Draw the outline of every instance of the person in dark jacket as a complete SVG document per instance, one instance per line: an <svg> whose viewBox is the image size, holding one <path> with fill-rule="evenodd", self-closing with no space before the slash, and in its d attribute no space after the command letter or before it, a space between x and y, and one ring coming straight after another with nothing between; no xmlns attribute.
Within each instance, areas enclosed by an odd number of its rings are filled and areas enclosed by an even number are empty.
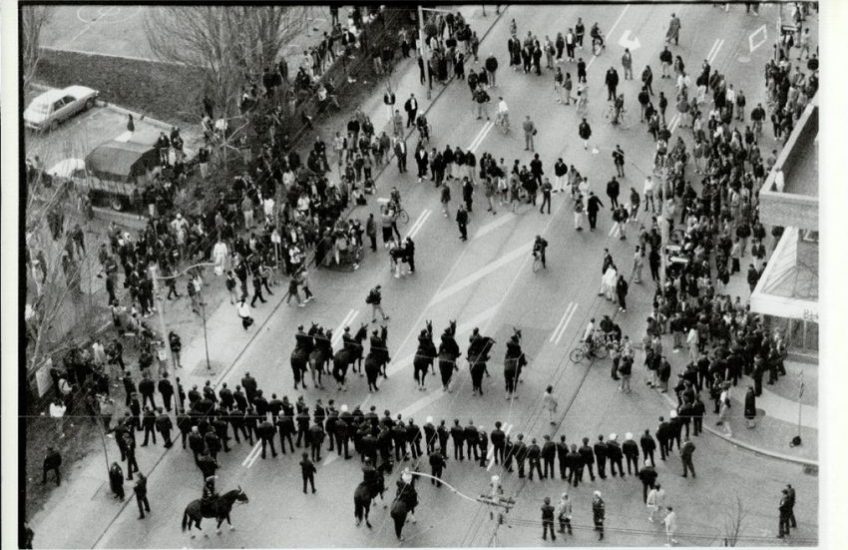
<svg viewBox="0 0 848 550"><path fill-rule="evenodd" d="M150 513L150 507L147 495L147 478L142 473L138 473L138 478L133 488L140 514L138 519L144 519L145 517L144 511Z"/></svg>
<svg viewBox="0 0 848 550"><path fill-rule="evenodd" d="M467 448L467 454L470 461L472 457L472 453L475 461L479 461L479 433L472 420L470 420L464 431L464 437Z"/></svg>
<svg viewBox="0 0 848 550"><path fill-rule="evenodd" d="M647 496L649 489L653 489L658 475L653 465L649 463L647 458L645 458L643 468L639 471L638 476L643 485L643 502L647 502Z"/></svg>
<svg viewBox="0 0 848 550"><path fill-rule="evenodd" d="M585 436L582 440L583 445L578 450L581 457L582 461L590 476L591 481L595 481L595 476L593 470L593 466L595 462L594 453L592 447L589 443L589 438Z"/></svg>
<svg viewBox="0 0 848 550"><path fill-rule="evenodd" d="M630 475L639 474L638 462L639 454L639 448L637 443L633 439L633 433L625 433L625 440L622 444L622 449L626 462L628 473Z"/></svg>
<svg viewBox="0 0 848 550"><path fill-rule="evenodd" d="M274 425L266 419L263 419L259 424L257 428L257 435L261 438L262 446L262 459L266 459L266 446L270 445L273 458L276 458L277 454L274 443L274 437L276 430ZM306 453L304 453L304 457L306 457Z"/></svg>
<svg viewBox="0 0 848 550"><path fill-rule="evenodd" d="M302 455L302 459L300 463L303 483L303 493L307 494L307 482L311 485L312 494L316 493L315 483L314 482L314 477L317 470L313 462L310 461L308 454L304 452Z"/></svg>
<svg viewBox="0 0 848 550"><path fill-rule="evenodd" d="M656 447L656 442L648 429L646 429L640 440L640 445L645 462L649 459L652 466L656 466L655 461L654 454Z"/></svg>
<svg viewBox="0 0 848 550"><path fill-rule="evenodd" d="M584 465L584 460L578 451L576 444L572 444L570 452L566 456L566 460L570 468L569 476L567 481L573 484L574 488L578 486L579 482L582 482Z"/></svg>
<svg viewBox="0 0 848 550"><path fill-rule="evenodd" d="M537 443L537 439L533 438L530 445L527 448L526 454L529 465L529 480L532 482L534 470L538 473L540 479L546 479L541 469L541 449Z"/></svg>
<svg viewBox="0 0 848 550"><path fill-rule="evenodd" d="M123 478L123 472L120 466L117 462L113 462L109 472L110 487L115 496L118 500L123 501L125 497L125 494L123 486L124 481Z"/></svg>
<svg viewBox="0 0 848 550"><path fill-rule="evenodd" d="M756 424L755 422L756 414L756 398L753 386L748 386L744 401L744 416L746 420L746 426L749 428L754 428Z"/></svg>
<svg viewBox="0 0 848 550"><path fill-rule="evenodd" d="M169 416L163 411L162 406L157 409L158 414L155 418L155 428L162 436L164 440L164 447L169 449L172 445L171 432L173 428L173 424Z"/></svg>
<svg viewBox="0 0 848 550"><path fill-rule="evenodd" d="M47 474L51 471L55 472L55 479L57 487L60 486L61 476L59 468L60 468L62 461L61 454L52 447L48 447L46 455L43 462L43 473L42 482L44 485L47 481Z"/></svg>
<svg viewBox="0 0 848 550"><path fill-rule="evenodd" d="M446 465L445 457L437 450L433 450L429 455L429 461L432 471L432 475L435 479L431 479L431 483L438 487L442 487L441 481L435 481L441 479L441 476Z"/></svg>
<svg viewBox="0 0 848 550"><path fill-rule="evenodd" d="M607 449L607 445L604 441L603 435L598 435L598 441L594 444L593 451L594 449L595 458L597 463L598 475L602 479L606 479L605 465L608 452Z"/></svg>
<svg viewBox="0 0 848 550"><path fill-rule="evenodd" d="M321 447L326 436L326 435L322 426L319 422L315 422L309 429L309 440L311 452L311 459L315 462L321 461Z"/></svg>
<svg viewBox="0 0 848 550"><path fill-rule="evenodd" d="M554 478L554 463L556 455L556 444L551 440L550 435L545 434L543 437L544 441L541 451L541 456L544 464L543 471L544 478Z"/></svg>
<svg viewBox="0 0 848 550"><path fill-rule="evenodd" d="M568 462L567 457L569 450L565 435L561 435L560 442L556 443L556 451L561 481L566 479Z"/></svg>
<svg viewBox="0 0 848 550"><path fill-rule="evenodd" d="M616 475L616 469L621 477L625 476L623 469L623 455L620 444L617 440L617 434L612 433L607 440L607 455L610 465L610 472L614 478Z"/></svg>

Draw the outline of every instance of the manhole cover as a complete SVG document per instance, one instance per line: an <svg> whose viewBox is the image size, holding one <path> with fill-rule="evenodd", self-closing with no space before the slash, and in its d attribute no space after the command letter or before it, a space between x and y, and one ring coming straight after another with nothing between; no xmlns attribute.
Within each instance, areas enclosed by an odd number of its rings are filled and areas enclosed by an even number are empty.
<svg viewBox="0 0 848 550"><path fill-rule="evenodd" d="M815 476L817 477L818 473L818 466L806 465L805 465L803 469L803 472L808 475Z"/></svg>

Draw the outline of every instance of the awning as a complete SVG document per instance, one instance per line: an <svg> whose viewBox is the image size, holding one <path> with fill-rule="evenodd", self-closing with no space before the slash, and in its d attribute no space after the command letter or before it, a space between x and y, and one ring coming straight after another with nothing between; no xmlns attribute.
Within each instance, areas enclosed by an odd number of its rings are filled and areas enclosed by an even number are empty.
<svg viewBox="0 0 848 550"><path fill-rule="evenodd" d="M784 232L751 296L750 303L753 312L777 317L817 322L819 313L818 294L818 242L808 242L796 227L787 227Z"/></svg>

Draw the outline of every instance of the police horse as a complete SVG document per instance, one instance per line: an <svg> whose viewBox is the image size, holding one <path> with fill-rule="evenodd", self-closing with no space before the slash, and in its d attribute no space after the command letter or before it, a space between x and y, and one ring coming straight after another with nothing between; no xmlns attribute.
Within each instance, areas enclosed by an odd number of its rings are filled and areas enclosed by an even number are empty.
<svg viewBox="0 0 848 550"><path fill-rule="evenodd" d="M338 385L338 390L343 391L347 391L346 382L347 369L350 365L354 365L354 372L357 372L356 363L358 361L360 365L360 375L363 355L363 342L367 335L367 324L363 323L355 335L351 337L347 334L348 328L343 338L343 347L333 354L333 376Z"/></svg>
<svg viewBox="0 0 848 550"><path fill-rule="evenodd" d="M311 374L313 385L318 388L323 389L322 375L326 373L326 366L330 358L333 358L332 345L332 330L325 330L321 327L314 324L308 334L313 337L313 348L308 357L308 364Z"/></svg>
<svg viewBox="0 0 848 550"><path fill-rule="evenodd" d="M454 338L456 331L456 321L451 321L449 326L443 333L441 337L441 342L438 350L439 368L444 392L451 392L450 384L453 372L458 370L457 364L457 360L461 355L459 348Z"/></svg>
<svg viewBox="0 0 848 550"><path fill-rule="evenodd" d="M407 519L407 515L411 516L411 522L416 523L414 512L418 504L418 496L415 487L415 478L410 473L405 472L397 482L397 494L391 506L390 513L394 523L395 533L399 541L405 540L402 534L403 527Z"/></svg>
<svg viewBox="0 0 848 550"><path fill-rule="evenodd" d="M237 502L247 503L249 500L245 492L240 488L229 491L219 496L205 508L201 504L201 499L194 500L187 505L184 512L182 522L182 531L188 530L190 534L193 525L202 532L201 521L204 518L213 518L217 519L217 533L221 535L221 525L225 519L229 525L231 530L235 529L231 522L230 515L233 505ZM191 538L196 538L192 532Z"/></svg>
<svg viewBox="0 0 848 550"><path fill-rule="evenodd" d="M366 357L364 366L369 392L375 391L379 391L377 384L377 379L381 373L385 379L388 376L385 369L390 360L387 345L387 327L383 326L379 334L375 329L372 335L369 352Z"/></svg>
<svg viewBox="0 0 848 550"><path fill-rule="evenodd" d="M506 399L517 398L515 394L517 385L519 381L522 368L527 365L527 361L520 344L521 334L520 330L515 329L515 332L506 345L507 346L504 362L504 374L506 390Z"/></svg>
<svg viewBox="0 0 848 550"><path fill-rule="evenodd" d="M305 382L305 374L306 370L309 365L309 359L314 347L314 340L312 336L317 330L317 324L313 323L308 333L303 332L303 326L300 326L296 335L296 345L290 356L290 361L294 379L294 389L298 389L298 385L301 385L303 389L307 389Z"/></svg>
<svg viewBox="0 0 848 550"><path fill-rule="evenodd" d="M427 321L426 328L422 330L418 338L418 347L413 360L414 374L414 378L418 386L419 391L426 391L425 380L429 368L435 375L434 366L435 360L438 355L437 350L433 342L433 332L432 321Z"/></svg>
<svg viewBox="0 0 848 550"><path fill-rule="evenodd" d="M366 475L366 479L359 483L354 492L354 499L356 526L360 526L364 518L366 526L370 529L372 526L369 521L369 514L372 501L378 496L385 506L387 506L384 501L385 485L385 475L391 471L391 463L385 462L373 470L373 475Z"/></svg>
<svg viewBox="0 0 848 550"><path fill-rule="evenodd" d="M479 335L476 328L470 342L467 354L474 395L483 395L482 386L482 382L484 375L489 376L486 363L490 360L489 353L496 342L490 337Z"/></svg>

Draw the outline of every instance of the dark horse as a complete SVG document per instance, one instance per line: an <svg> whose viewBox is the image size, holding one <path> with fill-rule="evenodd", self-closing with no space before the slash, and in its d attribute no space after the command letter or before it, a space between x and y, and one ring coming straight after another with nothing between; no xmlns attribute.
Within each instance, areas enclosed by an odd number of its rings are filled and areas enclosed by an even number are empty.
<svg viewBox="0 0 848 550"><path fill-rule="evenodd" d="M342 391L346 391L346 376L348 367L359 359L361 363L363 346L362 343L367 335L367 325L363 324L354 337L344 336L344 346L336 352L333 357L333 375L338 385L338 389Z"/></svg>
<svg viewBox="0 0 848 550"><path fill-rule="evenodd" d="M211 504L207 510L202 510L201 499L196 499L189 503L185 509L182 521L182 530L185 531L187 527L190 533L193 524L198 529L202 531L201 524L202 518L217 518L217 524L216 528L219 535L221 531L220 528L225 518L230 526L231 531L235 529L230 519L230 513L234 504L236 501L246 503L248 502L248 497L240 487L227 492L220 496ZM194 533L190 537L195 538Z"/></svg>
<svg viewBox="0 0 848 550"><path fill-rule="evenodd" d="M391 360L388 351L386 344L387 336L387 326L382 326L379 336L376 329L371 337L369 352L365 359L365 372L368 384L369 392L374 391L379 391L377 384L377 379L380 374L387 378L385 366Z"/></svg>
<svg viewBox="0 0 848 550"><path fill-rule="evenodd" d="M314 348L313 338L312 336L317 330L317 326L314 322L308 333L303 333L301 329L296 335L296 345L290 357L290 361L294 379L294 389L298 389L298 385L301 385L303 389L307 388L304 377L308 364L309 357Z"/></svg>
<svg viewBox="0 0 848 550"><path fill-rule="evenodd" d="M482 396L482 382L484 374L488 376L487 365L489 358L489 353L495 342L492 338L484 336L480 336L476 334L472 339L467 353L474 394Z"/></svg>
<svg viewBox="0 0 848 550"><path fill-rule="evenodd" d="M433 342L433 334L432 321L426 322L426 329L422 330L418 338L418 347L413 361L414 373L414 378L420 391L425 391L425 379L429 368L433 369L434 363L438 353Z"/></svg>
<svg viewBox="0 0 848 550"><path fill-rule="evenodd" d="M522 368L528 364L520 345L520 341L521 333L517 329L514 334L507 343L507 348L504 361L504 372L506 391L506 398L509 399L515 396L516 386L519 380Z"/></svg>
<svg viewBox="0 0 848 550"><path fill-rule="evenodd" d="M391 506L390 514L394 522L395 532L398 540L403 541L402 530L408 514L412 514L412 522L415 523L414 511L418 503L418 496L414 486L414 481L408 484L400 480L397 482L398 488L397 495Z"/></svg>
<svg viewBox="0 0 848 550"><path fill-rule="evenodd" d="M384 463L376 469L376 474L373 480L365 480L358 485L354 493L354 498L356 525L358 527L364 518L367 528L373 528L369 521L369 514L372 501L379 495L382 502L385 490L385 472L392 467Z"/></svg>
<svg viewBox="0 0 848 550"><path fill-rule="evenodd" d="M331 340L332 340L332 330L323 331L323 328L314 325L309 334L314 337L314 347L308 357L308 363L311 373L312 381L314 386L323 389L322 376L325 372L325 366L329 358L333 356Z"/></svg>
<svg viewBox="0 0 848 550"><path fill-rule="evenodd" d="M441 337L441 342L438 350L439 358L439 368L444 391L450 392L450 383L454 371L458 370L457 364L457 360L461 355L457 344L454 337L456 332L456 321L451 321L449 326L444 332Z"/></svg>

